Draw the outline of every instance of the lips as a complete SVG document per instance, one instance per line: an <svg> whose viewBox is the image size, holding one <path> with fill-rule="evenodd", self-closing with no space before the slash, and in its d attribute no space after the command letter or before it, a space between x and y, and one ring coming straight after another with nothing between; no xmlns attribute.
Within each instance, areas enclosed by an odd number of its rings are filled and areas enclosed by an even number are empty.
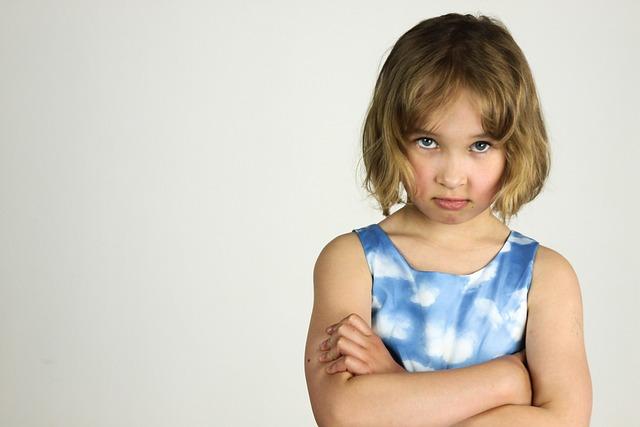
<svg viewBox="0 0 640 427"><path fill-rule="evenodd" d="M435 201L441 208L449 210L457 210L461 209L467 205L468 200L464 199L447 199L435 198Z"/></svg>

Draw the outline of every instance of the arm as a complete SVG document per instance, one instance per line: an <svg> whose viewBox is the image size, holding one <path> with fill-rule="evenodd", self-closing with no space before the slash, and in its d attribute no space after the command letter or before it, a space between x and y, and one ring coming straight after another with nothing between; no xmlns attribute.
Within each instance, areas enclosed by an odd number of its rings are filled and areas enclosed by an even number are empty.
<svg viewBox="0 0 640 427"><path fill-rule="evenodd" d="M582 302L578 280L574 271L566 259L556 252L541 246L538 251L529 298L529 309L526 338L526 353L533 391L533 406L504 405L474 416L456 425L457 427L506 426L565 426L569 427L589 426L592 406L592 386L584 347Z"/></svg>
<svg viewBox="0 0 640 427"><path fill-rule="evenodd" d="M508 377L517 373L511 362L501 358L469 367L432 372L377 374L354 376L349 372L331 374L325 373L325 365L318 361L319 346L325 336L325 327L350 313L356 313L371 325L371 277L361 245L355 233L348 233L333 240L321 251L314 269L314 302L305 351L305 374L314 416L319 425L382 426L400 425L407 426L447 426L492 408L512 402L510 388L513 381Z"/></svg>
<svg viewBox="0 0 640 427"><path fill-rule="evenodd" d="M463 368L427 372L361 375L348 378L338 407L338 420L344 421L338 425L387 426L393 425L412 426L447 426L474 415L509 402L509 392L507 378L511 372L502 359L496 359L489 362Z"/></svg>

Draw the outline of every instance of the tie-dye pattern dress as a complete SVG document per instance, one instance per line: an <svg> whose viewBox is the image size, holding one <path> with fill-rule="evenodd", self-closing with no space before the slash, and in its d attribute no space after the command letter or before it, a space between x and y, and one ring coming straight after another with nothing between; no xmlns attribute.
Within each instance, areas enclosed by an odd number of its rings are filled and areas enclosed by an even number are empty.
<svg viewBox="0 0 640 427"><path fill-rule="evenodd" d="M527 316L527 297L531 282L533 264L538 242L512 229L500 250L489 263L474 273L462 275L441 272L416 270L406 260L383 229L376 223L354 230L361 241L373 280L372 289L372 328L383 341L395 360L409 372L439 370L469 366L522 350Z"/></svg>

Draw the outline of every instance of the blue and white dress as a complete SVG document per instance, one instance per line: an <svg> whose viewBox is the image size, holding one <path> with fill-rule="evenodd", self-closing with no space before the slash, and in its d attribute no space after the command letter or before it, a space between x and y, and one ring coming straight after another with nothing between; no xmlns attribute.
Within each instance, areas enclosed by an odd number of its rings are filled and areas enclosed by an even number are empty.
<svg viewBox="0 0 640 427"><path fill-rule="evenodd" d="M366 227L354 229L361 241L372 276L372 328L385 344L394 359L410 372L439 370L469 366L522 350L525 344L524 339L527 316L527 299L538 242L512 229L501 249L488 264L474 273L463 275L413 269L382 228L376 223Z"/></svg>

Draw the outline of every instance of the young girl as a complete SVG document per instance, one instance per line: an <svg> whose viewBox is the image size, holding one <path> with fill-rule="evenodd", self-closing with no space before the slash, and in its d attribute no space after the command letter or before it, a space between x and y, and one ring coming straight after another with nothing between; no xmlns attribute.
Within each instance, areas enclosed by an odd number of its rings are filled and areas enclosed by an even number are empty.
<svg viewBox="0 0 640 427"><path fill-rule="evenodd" d="M319 425L400 426L589 426L592 396L590 375L584 346L580 287L574 270L564 256L506 225L522 206L539 195L549 171L550 158L546 132L531 71L522 52L500 20L482 16L451 14L422 21L399 38L386 60L377 80L363 131L363 158L366 169L365 188L376 198L386 219L338 236L323 248L314 267L314 302L305 351L305 373L314 416ZM391 215L390 208L399 202L404 205Z"/></svg>

